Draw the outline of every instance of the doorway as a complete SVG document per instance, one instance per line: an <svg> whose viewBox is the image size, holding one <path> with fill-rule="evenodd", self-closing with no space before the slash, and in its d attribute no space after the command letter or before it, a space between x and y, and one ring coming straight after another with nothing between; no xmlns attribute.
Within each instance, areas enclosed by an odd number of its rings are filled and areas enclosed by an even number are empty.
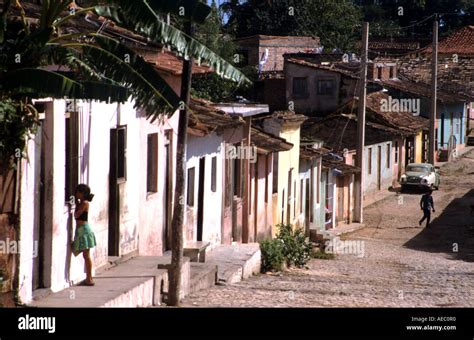
<svg viewBox="0 0 474 340"><path fill-rule="evenodd" d="M36 147L41 151L36 154L36 169L39 174L36 189L39 194L37 197L36 206L37 212L35 215L35 219L34 240L38 241L37 255L33 260L33 290L45 287L44 276L44 270L45 260L44 251L45 229L45 146L44 119L38 127L38 135Z"/></svg>
<svg viewBox="0 0 474 340"><path fill-rule="evenodd" d="M203 224L204 202L204 195L205 187L204 189L205 179L205 157L201 157L199 161L199 168L198 191L198 195L197 218L197 241L202 241L203 237Z"/></svg>
<svg viewBox="0 0 474 340"><path fill-rule="evenodd" d="M344 177L337 177L336 181L337 193L337 205L338 203L337 210L336 223L339 224L339 223L344 221L344 201L345 203L344 194Z"/></svg>
<svg viewBox="0 0 474 340"><path fill-rule="evenodd" d="M171 250L171 232L172 210L172 180L171 176L172 172L172 131L170 130L166 132L166 140L164 156L165 166L165 179L164 196L164 200L163 241L163 252Z"/></svg>
<svg viewBox="0 0 474 340"><path fill-rule="evenodd" d="M119 216L119 198L118 175L119 160L118 149L118 129L110 129L110 149L109 172L109 200L108 215L109 219L108 232L108 256L119 256L119 225L120 221Z"/></svg>
<svg viewBox="0 0 474 340"><path fill-rule="evenodd" d="M312 208L310 197L310 180L308 177L305 181L305 232L306 236L309 236L310 232L310 212Z"/></svg>

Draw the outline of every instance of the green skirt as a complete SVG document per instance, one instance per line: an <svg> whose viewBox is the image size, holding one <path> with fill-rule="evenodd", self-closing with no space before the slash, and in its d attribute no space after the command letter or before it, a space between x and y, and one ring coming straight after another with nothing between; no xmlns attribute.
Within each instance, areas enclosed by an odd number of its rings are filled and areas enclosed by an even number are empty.
<svg viewBox="0 0 474 340"><path fill-rule="evenodd" d="M81 225L76 228L74 240L72 246L72 250L75 256L79 255L83 251L95 247L96 245L96 241L95 236L89 224L87 223Z"/></svg>

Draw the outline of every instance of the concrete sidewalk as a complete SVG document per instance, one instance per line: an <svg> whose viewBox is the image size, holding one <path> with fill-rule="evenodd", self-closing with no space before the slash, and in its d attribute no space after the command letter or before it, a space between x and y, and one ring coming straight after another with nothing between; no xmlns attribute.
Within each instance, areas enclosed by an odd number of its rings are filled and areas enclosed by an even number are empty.
<svg viewBox="0 0 474 340"><path fill-rule="evenodd" d="M50 292L43 294L29 304L30 307L69 307L73 308L90 307L154 307L163 306L162 302L168 291L168 272L166 268L171 262L170 253L163 256L138 256L122 261L116 261L113 266L102 271L94 277L95 287L77 285L54 293ZM181 299L197 291L206 289L217 284L225 284L234 283L260 272L261 258L259 243L250 244L220 245L207 254L205 263L191 262L186 256L183 262Z"/></svg>
<svg viewBox="0 0 474 340"><path fill-rule="evenodd" d="M168 275L167 270L162 269L158 269L158 264L165 264L170 263L171 258L166 256L138 256L118 264L94 276L95 286L85 286L77 285L48 295L30 303L29 306L35 307L146 307L154 305L156 306L161 304L161 295L168 281ZM187 267L189 273L189 259L187 259Z"/></svg>

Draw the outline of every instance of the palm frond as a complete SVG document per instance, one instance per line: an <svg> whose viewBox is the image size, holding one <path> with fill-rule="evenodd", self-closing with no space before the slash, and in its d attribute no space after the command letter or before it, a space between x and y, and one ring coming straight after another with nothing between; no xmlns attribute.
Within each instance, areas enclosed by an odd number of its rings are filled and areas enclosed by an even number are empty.
<svg viewBox="0 0 474 340"><path fill-rule="evenodd" d="M86 81L84 82L79 82L59 73L41 69L33 68L26 68L13 71L8 73L1 79L3 84L0 91L13 97L22 96L27 96L39 98L45 97L86 99L104 101L109 103L116 102L124 102L130 97L127 89L121 86L99 82Z"/></svg>
<svg viewBox="0 0 474 340"><path fill-rule="evenodd" d="M146 1L113 0L121 6L114 6L96 7L96 14L112 19L121 26L132 30L149 38L154 42L169 46L180 55L187 59L191 57L195 59L199 64L204 61L221 77L240 83L246 82L252 83L241 71L199 42L178 29L166 23L157 15Z"/></svg>
<svg viewBox="0 0 474 340"><path fill-rule="evenodd" d="M93 65L95 69L100 71L106 77L120 84L129 87L134 98L136 106L142 108L147 112L148 116L155 116L161 113L173 113L179 105L179 97L152 65L146 62L143 58L127 47L115 40L99 34L94 37L96 45L92 45L82 44L83 58L88 64Z"/></svg>

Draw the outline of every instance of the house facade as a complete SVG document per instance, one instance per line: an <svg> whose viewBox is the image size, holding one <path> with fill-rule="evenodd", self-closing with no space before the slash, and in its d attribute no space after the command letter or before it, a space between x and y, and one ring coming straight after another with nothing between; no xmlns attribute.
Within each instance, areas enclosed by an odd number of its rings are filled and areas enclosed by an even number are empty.
<svg viewBox="0 0 474 340"><path fill-rule="evenodd" d="M302 115L298 115L291 111L277 111L270 116L263 120L263 128L265 131L283 139L292 144L293 146L290 150L281 152L276 155L273 160L273 184L272 189L273 211L273 220L274 222L272 235L276 235L277 231L275 226L281 223L299 226L298 215L300 191L298 180L299 175L300 147L300 127L306 118Z"/></svg>

